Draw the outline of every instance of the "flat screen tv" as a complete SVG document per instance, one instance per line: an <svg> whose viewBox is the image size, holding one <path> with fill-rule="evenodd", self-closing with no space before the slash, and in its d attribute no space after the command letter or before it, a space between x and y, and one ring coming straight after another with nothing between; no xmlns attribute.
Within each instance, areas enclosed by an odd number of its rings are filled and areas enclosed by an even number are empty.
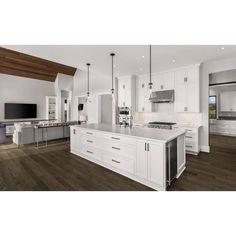
<svg viewBox="0 0 236 236"><path fill-rule="evenodd" d="M11 103L5 103L5 119L15 119L32 118L37 118L37 104L29 104Z"/></svg>

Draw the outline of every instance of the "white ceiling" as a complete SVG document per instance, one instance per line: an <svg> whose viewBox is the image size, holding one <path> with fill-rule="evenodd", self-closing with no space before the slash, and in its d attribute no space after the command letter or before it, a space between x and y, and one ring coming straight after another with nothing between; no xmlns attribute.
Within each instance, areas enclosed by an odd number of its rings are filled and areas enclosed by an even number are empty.
<svg viewBox="0 0 236 236"><path fill-rule="evenodd" d="M108 77L111 73L111 60L110 53L112 52L116 53L114 60L116 76L134 74L144 74L149 72L149 46L145 45L88 45L84 46L80 45L17 45L11 46L7 45L3 45L3 47L22 52L32 55L64 64L76 67L85 71L87 62L91 62L91 71ZM167 45L163 46L155 45L152 48L152 68L153 72L156 72L178 67L184 66L196 63L233 57L236 57L236 46L225 46L223 51L221 45L207 46L207 45L196 46L192 45L186 46L182 45L182 46ZM176 62L173 63L173 58Z"/></svg>

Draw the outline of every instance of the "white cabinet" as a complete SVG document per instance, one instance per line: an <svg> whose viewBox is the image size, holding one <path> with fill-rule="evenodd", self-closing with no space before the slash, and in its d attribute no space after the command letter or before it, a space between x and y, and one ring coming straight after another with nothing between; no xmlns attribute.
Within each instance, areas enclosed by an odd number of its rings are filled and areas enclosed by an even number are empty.
<svg viewBox="0 0 236 236"><path fill-rule="evenodd" d="M118 80L118 107L129 107L135 109L135 101L136 97L135 92L135 82L136 84L135 77L133 76L126 76L124 77L119 77Z"/></svg>
<svg viewBox="0 0 236 236"><path fill-rule="evenodd" d="M147 141L137 141L136 165L136 175L139 177L147 179L147 180L162 186L164 185L164 157L163 159L164 153L164 146L163 144Z"/></svg>
<svg viewBox="0 0 236 236"><path fill-rule="evenodd" d="M57 103L57 97L53 96L46 96L46 119L49 120L57 120L58 118Z"/></svg>
<svg viewBox="0 0 236 236"><path fill-rule="evenodd" d="M227 112L232 111L236 111L236 92L234 91L227 91L229 92L224 92L220 93L220 97L219 101L220 105L220 111L225 111Z"/></svg>
<svg viewBox="0 0 236 236"><path fill-rule="evenodd" d="M149 92L148 94L149 87L148 89L149 77L147 76L142 76L137 79L136 89L137 91L137 97L136 99L137 103L136 108L137 112L151 112L151 102L149 100Z"/></svg>
<svg viewBox="0 0 236 236"><path fill-rule="evenodd" d="M199 74L199 66L194 66L188 68L175 71L175 112L200 112L200 105Z"/></svg>
<svg viewBox="0 0 236 236"><path fill-rule="evenodd" d="M162 73L154 74L153 77L153 91L171 90L175 89L174 88L174 72L164 72Z"/></svg>
<svg viewBox="0 0 236 236"><path fill-rule="evenodd" d="M70 131L70 148L72 153L79 153L81 150L81 141L79 135L79 129L73 126L71 126Z"/></svg>

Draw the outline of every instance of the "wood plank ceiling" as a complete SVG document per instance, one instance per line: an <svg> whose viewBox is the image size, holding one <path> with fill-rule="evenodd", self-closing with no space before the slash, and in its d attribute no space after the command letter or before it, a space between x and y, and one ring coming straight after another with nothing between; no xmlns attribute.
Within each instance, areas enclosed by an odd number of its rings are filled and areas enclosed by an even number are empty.
<svg viewBox="0 0 236 236"><path fill-rule="evenodd" d="M26 54L0 47L0 73L24 77L41 80L47 81L54 82L58 73L61 73L72 76L76 73L76 68L69 66L57 63L47 60Z"/></svg>

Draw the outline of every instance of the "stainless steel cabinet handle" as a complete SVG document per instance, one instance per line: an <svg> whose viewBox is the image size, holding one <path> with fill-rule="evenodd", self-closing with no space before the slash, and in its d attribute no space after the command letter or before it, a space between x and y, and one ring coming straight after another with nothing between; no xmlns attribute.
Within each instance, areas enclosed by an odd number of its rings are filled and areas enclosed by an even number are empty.
<svg viewBox="0 0 236 236"><path fill-rule="evenodd" d="M90 140L86 140L88 141L87 142L92 143L94 142Z"/></svg>
<svg viewBox="0 0 236 236"><path fill-rule="evenodd" d="M147 145L147 151L150 151L149 144L148 142Z"/></svg>
<svg viewBox="0 0 236 236"><path fill-rule="evenodd" d="M187 135L184 137L189 138L193 138L191 136L187 136Z"/></svg>
<svg viewBox="0 0 236 236"><path fill-rule="evenodd" d="M76 134L76 130L74 128L73 130L73 134Z"/></svg>
<svg viewBox="0 0 236 236"><path fill-rule="evenodd" d="M186 77L184 77L184 82L187 82L188 78Z"/></svg>
<svg viewBox="0 0 236 236"><path fill-rule="evenodd" d="M113 148L111 149L120 150L120 148L115 147L111 147Z"/></svg>
<svg viewBox="0 0 236 236"><path fill-rule="evenodd" d="M87 150L87 153L93 154L93 152Z"/></svg>
<svg viewBox="0 0 236 236"><path fill-rule="evenodd" d="M92 135L94 133L88 132L86 133Z"/></svg>
<svg viewBox="0 0 236 236"><path fill-rule="evenodd" d="M145 143L145 151L147 151L147 143Z"/></svg>
<svg viewBox="0 0 236 236"><path fill-rule="evenodd" d="M188 107L184 107L184 111L188 111Z"/></svg>
<svg viewBox="0 0 236 236"><path fill-rule="evenodd" d="M186 147L192 148L194 147L190 145L186 145Z"/></svg>
<svg viewBox="0 0 236 236"><path fill-rule="evenodd" d="M161 89L164 89L164 87L165 86L161 85Z"/></svg>
<svg viewBox="0 0 236 236"><path fill-rule="evenodd" d="M116 140L120 140L120 138L112 137L111 138Z"/></svg>
<svg viewBox="0 0 236 236"><path fill-rule="evenodd" d="M120 162L116 160L112 159L113 162L120 164Z"/></svg>

